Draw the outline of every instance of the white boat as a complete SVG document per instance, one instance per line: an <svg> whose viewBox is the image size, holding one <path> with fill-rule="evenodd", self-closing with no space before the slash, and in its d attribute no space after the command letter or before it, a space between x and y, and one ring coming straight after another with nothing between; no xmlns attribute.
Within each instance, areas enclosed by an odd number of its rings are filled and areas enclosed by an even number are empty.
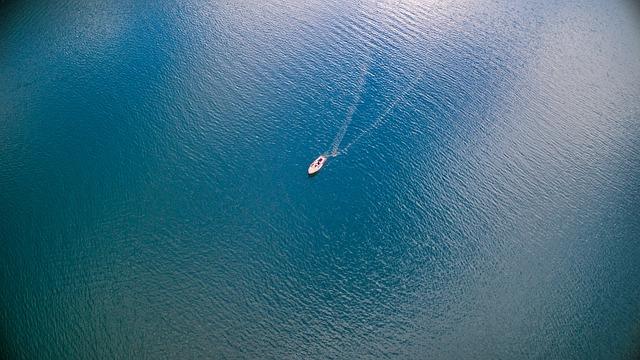
<svg viewBox="0 0 640 360"><path fill-rule="evenodd" d="M321 155L310 164L308 170L308 175L312 175L318 172L322 167L325 163L327 159L327 157L323 155Z"/></svg>

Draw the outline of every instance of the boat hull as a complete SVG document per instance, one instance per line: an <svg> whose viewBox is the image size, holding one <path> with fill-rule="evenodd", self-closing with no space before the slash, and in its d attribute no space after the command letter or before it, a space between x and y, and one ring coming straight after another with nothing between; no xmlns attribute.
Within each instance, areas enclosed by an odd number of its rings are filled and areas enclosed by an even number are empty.
<svg viewBox="0 0 640 360"><path fill-rule="evenodd" d="M327 157L321 155L312 162L309 166L308 171L308 175L313 175L320 171L320 170L326 162L327 158Z"/></svg>

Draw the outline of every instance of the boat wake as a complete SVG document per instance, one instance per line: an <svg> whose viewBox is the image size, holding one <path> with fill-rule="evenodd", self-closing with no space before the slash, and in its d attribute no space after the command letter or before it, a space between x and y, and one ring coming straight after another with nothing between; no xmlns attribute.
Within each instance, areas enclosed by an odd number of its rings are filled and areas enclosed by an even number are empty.
<svg viewBox="0 0 640 360"><path fill-rule="evenodd" d="M355 144L363 137L383 124L388 119L388 115L399 103L405 99L406 95L416 87L424 76L424 73L414 78L401 94L397 96L375 120L367 127L362 130L354 139L341 149L340 146L345 136L351 122L354 114L361 100L368 71L369 66L369 62L364 62L361 67L356 90L351 104L348 109L344 120L332 143L331 150L321 155L311 163L308 170L308 174L312 175L318 172L326 162L328 157L335 157L341 154L345 154L349 148Z"/></svg>
<svg viewBox="0 0 640 360"><path fill-rule="evenodd" d="M339 153L345 153L348 149L359 141L362 137L366 135L371 131L379 127L388 119L387 116L399 103L405 99L406 95L414 89L418 85L420 81L424 76L424 73L415 78L399 96L395 98L385 110L375 120L356 137L344 147L341 151L337 152L335 156Z"/></svg>
<svg viewBox="0 0 640 360"><path fill-rule="evenodd" d="M364 62L360 69L360 73L359 78L357 84L357 89L355 93L353 101L348 110L343 123L340 129L336 135L333 141L330 153L332 157L338 156L339 152L340 145L346 133L351 122L356 109L361 99L368 70L368 62Z"/></svg>

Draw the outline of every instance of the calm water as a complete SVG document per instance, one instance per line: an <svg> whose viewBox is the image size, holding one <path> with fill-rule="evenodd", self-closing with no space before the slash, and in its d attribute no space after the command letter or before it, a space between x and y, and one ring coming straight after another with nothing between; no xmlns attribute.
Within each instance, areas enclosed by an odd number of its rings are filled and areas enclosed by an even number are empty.
<svg viewBox="0 0 640 360"><path fill-rule="evenodd" d="M65 1L50 2L7 1L0 6L0 319L2 352L12 358L54 359L89 358L490 358L623 359L636 357L640 346L640 14L633 1L323 1ZM340 152L316 177L307 178L306 167L319 154L329 150L341 128L345 130Z"/></svg>

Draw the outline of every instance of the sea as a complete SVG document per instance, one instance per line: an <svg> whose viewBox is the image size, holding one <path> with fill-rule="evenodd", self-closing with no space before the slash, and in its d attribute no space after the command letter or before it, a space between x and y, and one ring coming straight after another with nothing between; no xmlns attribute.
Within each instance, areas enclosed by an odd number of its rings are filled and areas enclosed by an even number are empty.
<svg viewBox="0 0 640 360"><path fill-rule="evenodd" d="M0 0L0 358L17 359L636 359L640 354L640 2L623 0L304 0L18 1ZM321 171L310 178L306 167L322 153L329 157Z"/></svg>

